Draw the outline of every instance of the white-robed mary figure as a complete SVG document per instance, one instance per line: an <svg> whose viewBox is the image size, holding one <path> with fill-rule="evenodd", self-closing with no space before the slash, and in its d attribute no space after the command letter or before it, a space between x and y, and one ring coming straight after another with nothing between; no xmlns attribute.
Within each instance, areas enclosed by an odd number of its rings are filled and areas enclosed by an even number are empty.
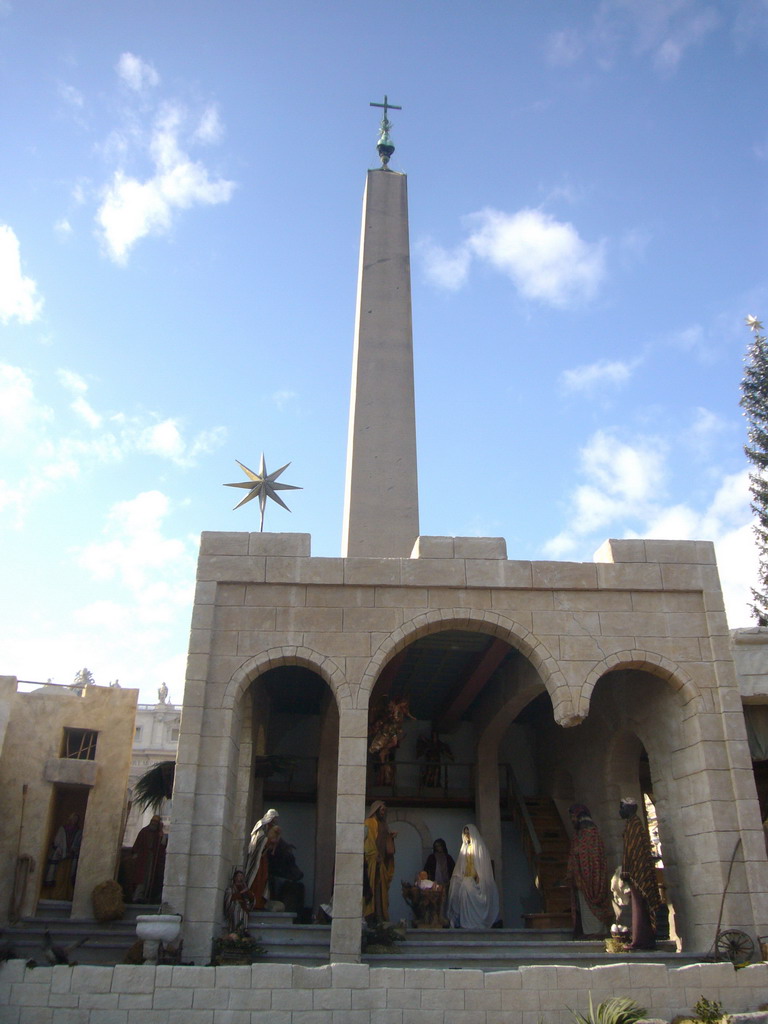
<svg viewBox="0 0 768 1024"><path fill-rule="evenodd" d="M448 898L447 915L451 926L472 929L487 929L493 927L499 916L499 897L488 848L474 825L466 825L463 830L461 846L451 879Z"/></svg>

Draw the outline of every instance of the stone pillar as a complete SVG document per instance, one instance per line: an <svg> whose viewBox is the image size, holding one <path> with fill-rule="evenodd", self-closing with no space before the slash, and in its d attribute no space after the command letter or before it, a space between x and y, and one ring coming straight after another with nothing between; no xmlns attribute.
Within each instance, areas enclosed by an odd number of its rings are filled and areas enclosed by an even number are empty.
<svg viewBox="0 0 768 1024"><path fill-rule="evenodd" d="M419 533L407 198L406 175L382 169L368 171L363 209L348 443L342 556L409 557Z"/></svg>
<svg viewBox="0 0 768 1024"><path fill-rule="evenodd" d="M494 864L495 879L501 895L503 891L503 872L501 830L499 802L500 804L498 758L498 747L496 743L485 742L478 744L476 755L475 794L475 804L477 827L487 846Z"/></svg>
<svg viewBox="0 0 768 1024"><path fill-rule="evenodd" d="M329 691L322 716L317 773L316 833L314 857L314 897L311 902L312 906L328 902L332 896L334 880L334 855L338 762L338 743L339 715L333 696Z"/></svg>
<svg viewBox="0 0 768 1024"><path fill-rule="evenodd" d="M364 834L367 749L367 710L351 710L341 707L339 719L338 779L334 899L333 904L334 912L331 935L331 962L359 962L361 953L362 885L364 859L363 848Z"/></svg>

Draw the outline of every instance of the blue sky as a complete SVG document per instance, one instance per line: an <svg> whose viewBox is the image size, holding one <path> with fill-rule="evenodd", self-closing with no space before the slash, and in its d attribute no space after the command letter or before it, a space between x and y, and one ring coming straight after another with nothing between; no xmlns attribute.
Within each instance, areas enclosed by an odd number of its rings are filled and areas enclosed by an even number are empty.
<svg viewBox="0 0 768 1024"><path fill-rule="evenodd" d="M562 0L341 2L0 0L0 106L4 181L0 195L0 672L66 684L86 665L98 681L138 687L149 702L162 681L181 700L199 532L258 529L258 503L233 511L240 494L221 485L242 478L236 459L256 469L263 450L269 470L292 463L281 479L304 488L286 495L291 512L269 507L265 529L311 533L313 555L339 554L361 200L366 169L376 165L377 101L395 102L393 167L409 178L421 519L423 534L504 536L510 558L588 560L609 535L714 539L732 627L751 624L746 602L756 569L738 396L749 314L768 317L766 268L768 3L763 0Z"/></svg>

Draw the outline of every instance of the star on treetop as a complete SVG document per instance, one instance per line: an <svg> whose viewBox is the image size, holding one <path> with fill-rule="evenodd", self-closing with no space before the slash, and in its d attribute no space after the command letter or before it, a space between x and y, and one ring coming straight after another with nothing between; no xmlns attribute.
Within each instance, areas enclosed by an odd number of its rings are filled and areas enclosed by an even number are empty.
<svg viewBox="0 0 768 1024"><path fill-rule="evenodd" d="M745 319L746 324L754 333L761 332L764 330L762 322L752 315L748 315Z"/></svg>
<svg viewBox="0 0 768 1024"><path fill-rule="evenodd" d="M255 473L237 460L235 460L250 480L224 484L226 486L246 489L250 492L239 502L235 505L233 511L258 496L260 508L260 532L263 532L264 516L267 501L269 497L288 511L290 510L283 500L277 495L276 490L303 489L297 486L276 482L278 477L287 469L290 463L271 473L267 472L264 455L262 452L259 472Z"/></svg>

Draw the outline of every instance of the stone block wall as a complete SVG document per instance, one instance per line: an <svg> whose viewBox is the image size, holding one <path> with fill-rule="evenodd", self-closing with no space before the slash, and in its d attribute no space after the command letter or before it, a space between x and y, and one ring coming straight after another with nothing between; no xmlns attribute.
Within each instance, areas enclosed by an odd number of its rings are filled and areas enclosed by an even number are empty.
<svg viewBox="0 0 768 1024"><path fill-rule="evenodd" d="M359 960L360 871L366 780L368 704L380 672L395 655L419 638L444 629L486 632L518 650L552 700L553 720L564 736L593 717L593 691L607 675L641 673L674 699L659 703L655 717L641 702L635 717L645 749L665 764L666 803L674 815L679 893L683 894L687 949L703 950L710 944L733 844L743 836L743 853L731 880L730 926L768 931L766 867L743 719L713 546L707 542L608 540L591 564L509 560L503 539L419 537L411 558L312 558L309 535L205 533L202 537L180 737L165 896L185 917L185 950L201 964L221 923L221 893L252 821L243 819L246 735L252 682L269 669L291 664L311 669L328 684L339 710L335 852L335 909L331 947L334 961ZM493 784L492 743L482 744L489 761L476 806L478 822L503 873L493 817L498 801ZM605 717L605 732L592 747L605 756L592 774L599 804L618 806L606 752L611 721ZM711 876L702 891L698 865Z"/></svg>
<svg viewBox="0 0 768 1024"><path fill-rule="evenodd" d="M721 1002L727 1012L755 1011L768 997L768 963L757 964L735 971L730 964L698 964L672 969L659 963L622 963L590 968L563 966L532 966L506 971L454 970L369 967L362 964L331 964L317 969L287 964L259 964L241 967L131 966L62 966L27 969L23 960L0 965L0 1020L5 1024L573 1024L573 1009L587 1012L590 994L595 1004L613 996L629 996L646 1008L648 1016L669 1021L678 1014L689 1014L700 996Z"/></svg>

